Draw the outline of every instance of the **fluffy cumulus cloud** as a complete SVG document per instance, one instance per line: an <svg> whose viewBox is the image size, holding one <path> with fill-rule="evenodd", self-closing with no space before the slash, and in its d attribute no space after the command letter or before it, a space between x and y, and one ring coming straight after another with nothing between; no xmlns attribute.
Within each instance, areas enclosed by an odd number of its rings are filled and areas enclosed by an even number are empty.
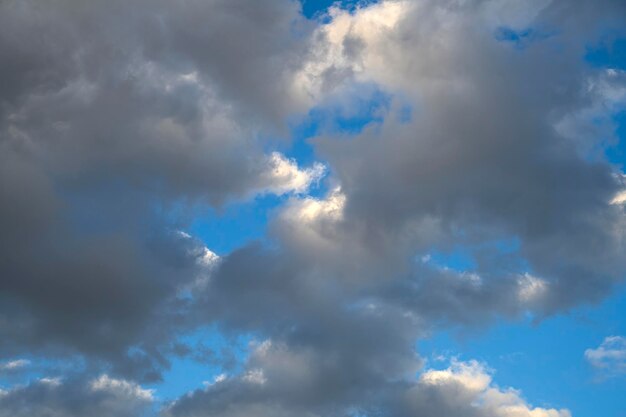
<svg viewBox="0 0 626 417"><path fill-rule="evenodd" d="M528 313L540 318L603 299L626 275L626 183L622 167L608 161L604 152L619 143L614 115L626 106L626 76L622 69L590 65L584 58L590 47L626 27L626 8L622 1L508 0L380 0L346 10L336 5L314 21L302 16L299 2L288 0L91 1L57 0L0 1L0 63L0 125L0 376L29 367L22 357L79 363L66 377L37 379L0 389L0 416L136 416L158 414L175 417L387 416L570 417L567 410L532 407L515 389L497 387L484 364L454 361L444 370L427 369L414 348L416 340L441 328L458 325L468 330L499 318L516 319ZM177 399L165 402L139 384L161 380L173 356L201 356L179 338L210 325L229 337L250 336L249 355L216 380ZM233 203L254 205L257 196L276 195L264 238L219 255L185 232L200 207L226 211ZM310 146L319 162L304 164L282 153L295 120L323 115ZM584 355L597 368L623 367L623 339L614 337ZM343 116L368 119L357 129L341 129ZM460 266L440 259L458 251L471 260ZM361 104L370 91L381 104Z"/></svg>
<svg viewBox="0 0 626 417"><path fill-rule="evenodd" d="M443 370L428 370L421 375L418 383L408 391L405 397L409 413L406 415L415 415L434 416L438 415L455 416L523 417L571 417L570 411L563 409L549 409L531 406L521 397L519 392L513 389L502 389L492 384L491 376L484 366L474 361L465 363L453 361L450 368Z"/></svg>

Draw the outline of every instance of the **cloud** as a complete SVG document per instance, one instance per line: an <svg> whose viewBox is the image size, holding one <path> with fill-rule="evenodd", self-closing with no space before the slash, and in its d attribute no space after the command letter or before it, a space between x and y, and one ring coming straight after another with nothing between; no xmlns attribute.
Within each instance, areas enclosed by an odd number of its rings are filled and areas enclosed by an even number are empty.
<svg viewBox="0 0 626 417"><path fill-rule="evenodd" d="M123 380L113 379L106 375L101 375L98 379L91 381L90 386L91 390L95 392L109 392L114 393L120 396L125 396L148 402L154 401L153 395L153 391L142 388L136 384Z"/></svg>
<svg viewBox="0 0 626 417"><path fill-rule="evenodd" d="M626 374L626 338L619 336L610 336L605 338L599 347L587 349L584 354L586 359L601 375L609 377L618 376Z"/></svg>
<svg viewBox="0 0 626 417"><path fill-rule="evenodd" d="M350 85L371 81L403 103L411 103L411 118L397 117L393 102L387 115L355 133L323 132L311 142L331 171L329 192L323 197L298 196L279 209L268 227L271 244L254 243L225 256L203 292L196 294L198 315L212 318L230 332L249 332L272 341L269 349L287 368L276 366L271 355L253 354L243 373L178 400L168 408L171 415L305 414L318 415L377 412L383 415L569 416L569 411L531 407L516 391L497 389L486 371L473 363L443 371L427 371L416 384L408 374L418 371L422 362L412 349L412 340L443 326L484 326L499 317L516 318L529 311L541 318L604 297L624 275L624 212L611 201L621 188L617 169L603 159L587 158L578 142L557 131L558 122L586 107L595 98L584 92L585 81L600 74L581 60L585 47L568 19L578 19L581 10L561 2L537 2L518 20L478 2L386 2L351 11L335 10L314 35L313 60L302 68L301 79L316 81L308 85L312 95L348 94ZM534 39L521 50L496 38L497 27L565 27L563 34ZM448 252L459 245L471 255L475 266L460 270L418 261L434 251ZM339 376L325 366L328 360L342 370ZM611 14L616 5L608 2L601 12ZM592 133L579 140L597 140ZM517 242L512 250L503 242Z"/></svg>
<svg viewBox="0 0 626 417"><path fill-rule="evenodd" d="M0 355L9 357L28 349L38 354L85 355L119 365L117 369L137 378L158 379L160 369L169 365L163 354L173 334L185 330L183 325L172 326L182 308L177 291L195 281L200 273L193 242L171 232L187 225L194 206L223 207L233 201L248 201L261 194L303 194L324 175L324 168L319 162L305 169L276 151L270 151L258 137L281 134L289 114L303 108L291 81L306 49L308 26L295 2L192 1L175 8L168 1L144 0L130 7L124 2L97 1L81 6L63 0L41 3L10 1L0 4L0 60L9 63L0 70L0 200L10 202L0 208L1 275L8 278L0 282L0 333L5 341ZM294 24L303 32L293 33Z"/></svg>
<svg viewBox="0 0 626 417"><path fill-rule="evenodd" d="M563 409L549 409L538 407L532 407L521 397L520 392L510 388L502 389L492 384L491 376L486 370L484 366L475 361L467 362L453 362L450 368L443 370L427 370L421 375L418 383L407 392L406 399L407 414L401 415L420 415L429 416L444 415L454 417L459 416L504 417L571 417L570 411Z"/></svg>
<svg viewBox="0 0 626 417"><path fill-rule="evenodd" d="M164 413L168 416L210 416L268 415L294 415L319 416L346 413L378 413L382 415L395 417L417 415L428 417L432 416L519 417L571 417L570 411L563 409L532 407L523 399L520 392L511 388L503 389L493 384L490 372L481 364L475 361L463 362L453 360L449 368L442 370L427 369L422 372L416 380L395 381L384 390L376 389L371 391L367 398L360 399L358 404L339 406L328 399L333 396L326 395L320 398L313 396L320 386L330 384L334 387L337 381L323 374L329 370L318 367L320 362L309 362L312 358L307 354L284 351L284 347L276 347L266 342L259 348L265 351L254 355L271 355L263 358L254 357L248 366L262 366L237 377L222 379L175 402ZM272 358L277 349L281 352L280 357Z"/></svg>
<svg viewBox="0 0 626 417"><path fill-rule="evenodd" d="M212 325L228 337L246 334L258 340L237 371L168 404L162 413L173 416L320 416L355 414L388 416L569 417L568 411L531 407L517 391L496 387L484 365L455 362L446 370L424 370L414 342L440 328L485 326L498 318L515 319L528 312L541 318L604 298L625 275L626 219L621 199L624 172L591 149L614 146L611 117L623 104L623 73L591 67L583 59L587 45L597 39L599 29L623 28L624 2L510 1L382 1L346 11L334 6L323 20L305 20L296 1L192 0L176 6L164 0L74 2L63 0L45 2L8 0L0 3L0 61L9 63L0 72L0 199L0 249L0 355L5 358L40 356L84 364L85 376L44 379L1 392L0 410L8 415L105 415L128 416L150 411L158 397L135 382L159 381L173 351L195 357L177 338ZM187 233L199 207L228 210L230 202L250 202L264 193L280 196L263 238L219 256ZM376 114L362 129L326 129L322 119L318 136L308 142L321 162L304 167L278 151L292 120L314 110L330 117L363 100L362 85L389 98L389 104L373 110L364 105L344 112ZM457 249L472 259L465 268L425 260ZM589 354L598 361L614 350L613 342ZM501 36L503 30L513 37L535 32L519 45ZM310 189L323 179L325 193L309 195Z"/></svg>
<svg viewBox="0 0 626 417"><path fill-rule="evenodd" d="M624 276L623 247L623 210L612 203L622 188L615 174L620 173L603 158L591 158L582 149L594 148L601 136L598 129L576 129L576 140L565 133L564 125L589 126L601 114L610 130L609 120L622 106L616 86L624 84L617 72L593 69L580 58L592 32L587 30L600 24L590 22L584 30L572 26L586 7L557 2L533 2L513 21L504 2L414 2L388 1L350 13L337 9L328 24L319 28L320 52L325 58L314 62L327 68L349 68L341 84L372 82L413 108L410 121L395 116L393 111L381 122L371 124L353 138L329 131L313 141L321 156L329 163L346 198L344 220L350 230L367 230L367 236L353 236L352 241L367 245L379 242L378 255L388 251L422 253L456 244L470 249L481 245L478 271L488 292L490 285L514 288L518 277L529 272L546 284L540 301L534 299L532 308L541 316L603 297ZM500 27L563 28L558 34L536 39L522 51L496 38L495 32ZM489 243L513 238L520 241L517 263L527 267L503 272L499 247ZM609 1L592 14L610 16L618 4ZM599 245L591 251L588 245L590 237ZM491 304L478 303L491 310L501 308ZM566 47L555 53L556 42ZM597 79L592 89L586 83L591 79ZM568 68L566 78L560 69Z"/></svg>
<svg viewBox="0 0 626 417"><path fill-rule="evenodd" d="M261 174L259 191L280 195L291 193L304 194L308 192L311 185L320 181L326 173L326 167L320 163L316 163L310 168L300 170L295 160L285 158L282 154L274 151L268 159L268 168L265 172ZM261 185L265 182L265 186Z"/></svg>
<svg viewBox="0 0 626 417"><path fill-rule="evenodd" d="M150 391L146 390L131 382L108 377L104 375L95 380L87 381L80 379L63 380L54 378L44 378L0 392L0 416L5 417L45 417L75 417L87 415L96 417L113 415L121 417L136 417L142 415L147 415L154 400Z"/></svg>

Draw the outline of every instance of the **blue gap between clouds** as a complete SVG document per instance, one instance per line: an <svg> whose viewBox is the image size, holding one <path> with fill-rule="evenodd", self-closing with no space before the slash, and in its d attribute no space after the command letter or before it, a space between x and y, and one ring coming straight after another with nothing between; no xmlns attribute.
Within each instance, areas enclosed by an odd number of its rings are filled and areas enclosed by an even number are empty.
<svg viewBox="0 0 626 417"><path fill-rule="evenodd" d="M80 375L86 368L85 359L79 356L68 356L51 359L44 356L32 355L20 355L2 362L2 364L17 360L24 360L28 362L25 365L17 369L11 370L0 370L0 389L7 390L20 386L24 386L43 378L56 378L65 379L69 376L76 375Z"/></svg>
<svg viewBox="0 0 626 417"><path fill-rule="evenodd" d="M511 264L509 266L512 271L519 273L531 273L529 263L520 257L519 252L521 244L519 239L515 237L504 238L473 245L456 245L450 249L434 248L426 254L428 263L437 268L446 268L458 272L471 272L476 270L480 265L481 253L485 252L490 253L496 253L496 256L507 256L510 260Z"/></svg>
<svg viewBox="0 0 626 417"><path fill-rule="evenodd" d="M585 60L593 67L600 69L612 69L626 71L626 30L619 32L612 31L604 34L599 42L593 45L588 46ZM623 173L626 162L626 107L616 114L612 115L611 120L616 125L615 134L617 142L606 147L604 151L607 158L611 163L619 167Z"/></svg>
<svg viewBox="0 0 626 417"><path fill-rule="evenodd" d="M217 376L223 373L230 376L240 373L243 365L249 356L249 346L254 336L250 334L245 334L234 337L225 335L214 325L199 329L176 340L191 349L187 355L172 355L168 358L171 363L171 368L163 372L163 382L153 384L147 387L155 390L157 397L162 401L170 401L188 392L203 388L214 381Z"/></svg>
<svg viewBox="0 0 626 417"><path fill-rule="evenodd" d="M316 18L325 13L330 6L337 5L342 9L353 10L360 6L365 6L372 3L376 3L378 0L301 0L303 15L310 19Z"/></svg>
<svg viewBox="0 0 626 417"><path fill-rule="evenodd" d="M617 127L615 133L619 139L617 143L606 150L607 157L610 162L618 166L624 172L626 161L626 109L613 116L613 121Z"/></svg>
<svg viewBox="0 0 626 417"><path fill-rule="evenodd" d="M494 36L497 41L512 44L517 50L523 50L532 44L532 43L548 39L557 34L554 31L542 30L530 27L521 29L516 29L506 26L502 26L495 29Z"/></svg>
<svg viewBox="0 0 626 417"><path fill-rule="evenodd" d="M626 38L623 33L607 33L598 44L589 46L585 58L587 62L596 67L601 68L609 68L626 70Z"/></svg>

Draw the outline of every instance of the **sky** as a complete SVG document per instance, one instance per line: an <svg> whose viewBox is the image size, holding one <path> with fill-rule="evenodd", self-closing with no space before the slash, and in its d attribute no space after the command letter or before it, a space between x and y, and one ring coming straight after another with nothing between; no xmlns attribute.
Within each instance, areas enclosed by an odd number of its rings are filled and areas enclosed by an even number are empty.
<svg viewBox="0 0 626 417"><path fill-rule="evenodd" d="M0 6L0 417L626 417L626 4L620 0L341 0L190 0L178 3L165 0L4 0Z"/></svg>

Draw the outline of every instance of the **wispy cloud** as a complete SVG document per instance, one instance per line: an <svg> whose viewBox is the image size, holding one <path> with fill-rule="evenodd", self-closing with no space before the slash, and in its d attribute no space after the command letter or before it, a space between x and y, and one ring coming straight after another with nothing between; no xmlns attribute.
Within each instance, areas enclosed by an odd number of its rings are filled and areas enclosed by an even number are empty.
<svg viewBox="0 0 626 417"><path fill-rule="evenodd" d="M0 372L14 371L22 369L30 365L31 361L24 359L16 359L18 360L7 361L9 362L0 363Z"/></svg>
<svg viewBox="0 0 626 417"><path fill-rule="evenodd" d="M600 377L613 377L626 375L626 337L620 336L610 336L605 338L598 348L590 348L585 351L584 355L586 359L594 369L598 372Z"/></svg>

